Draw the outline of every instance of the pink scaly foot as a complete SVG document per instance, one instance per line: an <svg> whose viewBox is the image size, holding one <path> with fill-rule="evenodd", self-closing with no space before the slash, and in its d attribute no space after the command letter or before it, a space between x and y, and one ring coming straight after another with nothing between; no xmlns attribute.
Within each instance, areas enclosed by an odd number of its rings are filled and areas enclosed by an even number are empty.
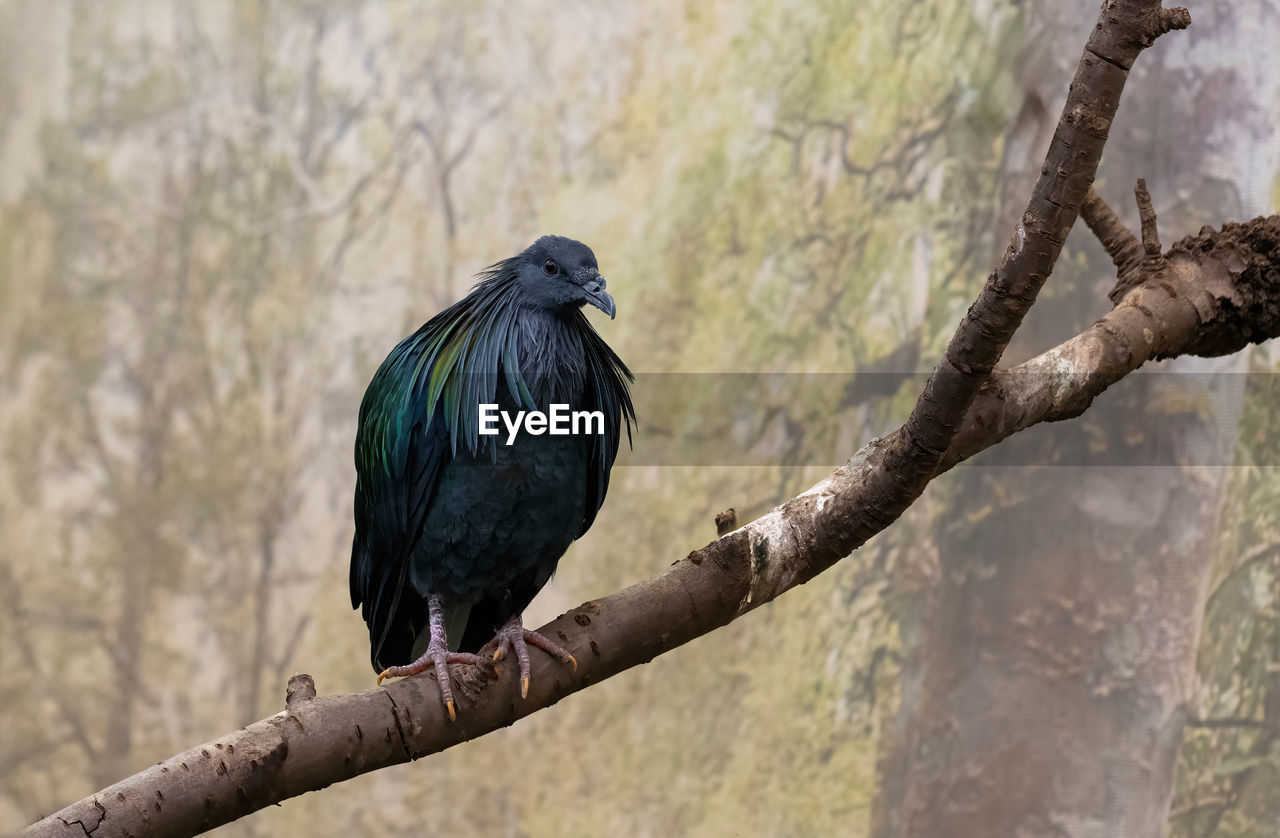
<svg viewBox="0 0 1280 838"><path fill-rule="evenodd" d="M406 677L434 668L445 708L451 722L456 720L456 706L453 696L448 665L454 663L484 666L492 666L492 660L475 654L454 652L449 651L444 626L443 608L438 596L432 595L427 598L430 637L428 647L421 657L407 666L393 666L385 669L377 676L377 682L380 686L384 679Z"/></svg>
<svg viewBox="0 0 1280 838"><path fill-rule="evenodd" d="M527 698L530 681L530 664L528 645L532 645L544 650L564 663L570 664L575 672L577 668L576 659L567 649L535 631L524 629L520 615L515 615L500 628L497 634L481 652L492 649L492 660L497 663L510 651L514 651L518 664L521 681L521 697Z"/></svg>

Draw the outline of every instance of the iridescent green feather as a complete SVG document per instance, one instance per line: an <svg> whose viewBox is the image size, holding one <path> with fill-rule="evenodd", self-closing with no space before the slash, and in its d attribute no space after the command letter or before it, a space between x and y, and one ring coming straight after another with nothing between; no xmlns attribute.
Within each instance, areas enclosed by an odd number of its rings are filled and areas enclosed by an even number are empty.
<svg viewBox="0 0 1280 838"><path fill-rule="evenodd" d="M475 454L483 444L472 405L494 402L500 373L514 398L528 410L537 406L518 366L516 320L496 288L485 288L498 283L491 279L477 286L478 293L445 310L395 347L373 379L362 406L360 439L367 441L360 451L366 464L376 464L387 477L399 478L414 426L428 423L439 406L448 434L453 454L461 446Z"/></svg>

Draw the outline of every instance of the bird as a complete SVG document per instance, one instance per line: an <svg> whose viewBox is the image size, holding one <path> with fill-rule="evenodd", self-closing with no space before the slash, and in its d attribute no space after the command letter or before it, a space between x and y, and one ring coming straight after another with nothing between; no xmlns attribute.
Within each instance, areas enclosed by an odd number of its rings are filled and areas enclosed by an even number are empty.
<svg viewBox="0 0 1280 838"><path fill-rule="evenodd" d="M530 681L529 646L538 647L576 670L577 659L560 644L523 626L522 612L550 579L567 548L590 529L605 499L624 427L629 445L636 419L630 391L634 375L585 317L584 306L593 306L614 319L617 311L592 249L577 240L544 235L518 255L488 266L466 296L433 317L392 349L371 379L360 406L354 454L357 474L349 594L368 626L373 667L379 679L410 676L433 668L450 722L457 714L448 667L452 663L493 666L510 652L518 664L522 697L527 698ZM497 405L503 412L546 410L556 404L603 414L603 422L587 422L579 434L482 434L481 405Z"/></svg>

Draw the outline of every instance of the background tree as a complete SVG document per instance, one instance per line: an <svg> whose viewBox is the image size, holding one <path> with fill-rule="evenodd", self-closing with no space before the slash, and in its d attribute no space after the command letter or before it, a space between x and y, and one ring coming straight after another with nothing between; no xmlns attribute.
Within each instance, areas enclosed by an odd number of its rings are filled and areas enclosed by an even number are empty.
<svg viewBox="0 0 1280 838"><path fill-rule="evenodd" d="M908 615L917 623L907 658L897 740L886 750L885 793L876 801L883 834L1011 833L1064 821L1119 825L1126 834L1158 834L1166 816L1169 782L1193 693L1193 670L1203 608L1243 401L1266 396L1246 389L1247 353L1222 359L1176 359L1102 397L1079 422L1026 435L958 475L934 535L938 561ZM1194 230L1212 217L1247 217L1268 211L1272 199L1252 168L1261 148L1276 149L1280 136L1257 118L1273 106L1280 76L1225 59L1250 49L1252 22L1275 13L1274 7L1206 4L1195 7L1195 35L1178 45L1173 38L1139 62L1108 145L1099 188L1120 198L1134 172L1148 178L1163 229ZM999 219L1011 227L1040 165L1040 149L1053 129L1065 92L1060 82L1089 23L1061 3L1024 5L1025 45L1014 66L1023 91L1004 143ZM1089 237L1076 235L1055 273L1053 304L1038 308L1011 351L1024 358L1079 330L1106 311L1111 261Z"/></svg>

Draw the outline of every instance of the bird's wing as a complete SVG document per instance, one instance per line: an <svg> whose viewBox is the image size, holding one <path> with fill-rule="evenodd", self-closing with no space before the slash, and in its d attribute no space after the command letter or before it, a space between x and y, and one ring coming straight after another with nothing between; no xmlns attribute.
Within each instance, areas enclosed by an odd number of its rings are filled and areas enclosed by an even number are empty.
<svg viewBox="0 0 1280 838"><path fill-rule="evenodd" d="M579 537L590 528L606 497L610 478L610 472L616 458L624 423L629 446L635 415L628 384L635 380L627 366L589 324L583 317L582 332L587 374L585 382L584 402L591 410L600 410L605 418L605 433L596 437L590 453L583 523Z"/></svg>
<svg viewBox="0 0 1280 838"><path fill-rule="evenodd" d="M350 590L353 607L362 606L362 614L370 629L373 657L376 661L391 627L404 590L410 555L419 537L425 515L438 484L442 467L451 455L448 432L442 417L443 406L436 404L430 416L411 398L420 363L431 353L432 343L420 334L404 340L386 359L368 388L361 406L355 453L357 480L355 496L355 531L350 576Z"/></svg>
<svg viewBox="0 0 1280 838"><path fill-rule="evenodd" d="M371 381L361 405L355 452L357 475L354 537L350 575L352 607L362 606L362 614L369 627L374 667L391 631L396 631L402 604L409 611L426 613L408 579L410 561L438 488L443 468L462 446L474 453L480 445L475 415L477 403L492 402L500 373L518 390L525 387L517 371L500 368L501 344L508 338L511 310L501 305L487 305L481 315L475 309L488 298L472 295L442 312L394 348ZM396 639L412 643L412 637Z"/></svg>

